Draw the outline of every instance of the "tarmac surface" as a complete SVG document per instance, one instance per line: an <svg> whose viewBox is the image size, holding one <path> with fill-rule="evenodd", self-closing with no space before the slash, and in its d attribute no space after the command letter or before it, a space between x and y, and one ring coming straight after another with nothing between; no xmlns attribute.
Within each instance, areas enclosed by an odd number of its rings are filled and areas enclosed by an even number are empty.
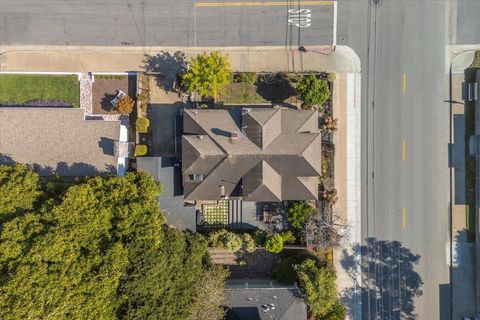
<svg viewBox="0 0 480 320"><path fill-rule="evenodd" d="M0 14L0 44L5 45L19 44L52 45L179 46L191 47L198 46L266 46L331 45L333 41L334 6L332 1L311 1L312 5L299 5L297 1L284 1L282 5L258 7L249 2L227 1L214 2L178 0L138 0L116 1L102 0L88 1L66 0L2 0Z"/></svg>
<svg viewBox="0 0 480 320"><path fill-rule="evenodd" d="M363 269L366 281L363 303L364 319L451 319L451 294L449 267L447 263L449 259L449 192L450 188L448 155L449 135L449 105L445 100L448 76L445 72L446 6L443 1L380 1L368 8L370 20L369 59L366 63L368 74L365 84L367 93L363 122L365 130L364 174L363 187L366 192L362 230L364 242Z"/></svg>

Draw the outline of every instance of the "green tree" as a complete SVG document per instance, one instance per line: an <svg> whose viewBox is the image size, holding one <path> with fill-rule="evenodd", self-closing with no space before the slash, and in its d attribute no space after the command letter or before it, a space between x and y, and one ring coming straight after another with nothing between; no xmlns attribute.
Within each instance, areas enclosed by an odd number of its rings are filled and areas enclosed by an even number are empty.
<svg viewBox="0 0 480 320"><path fill-rule="evenodd" d="M327 81L318 79L315 74L309 74L302 77L296 88L297 93L299 97L302 102L302 107L307 109L312 107L316 105L320 107L327 101L330 96L330 92Z"/></svg>
<svg viewBox="0 0 480 320"><path fill-rule="evenodd" d="M270 252L274 253L278 253L282 251L283 249L284 241L282 235L276 233L268 236L265 242L265 249Z"/></svg>
<svg viewBox="0 0 480 320"><path fill-rule="evenodd" d="M289 205L286 211L286 216L288 221L294 228L298 229L302 229L305 225L305 224L308 219L312 214L314 210L314 208L304 201L297 201L299 202L294 202Z"/></svg>
<svg viewBox="0 0 480 320"><path fill-rule="evenodd" d="M188 93L197 92L202 97L212 97L216 99L218 95L225 92L225 87L230 81L231 68L227 56L222 56L217 50L209 54L204 53L197 56L190 61L188 70L182 77L182 83Z"/></svg>
<svg viewBox="0 0 480 320"><path fill-rule="evenodd" d="M219 309L223 302L218 293L219 287L223 288L223 277L204 262L208 260L207 242L200 236L165 227L165 219L159 209L156 199L162 187L145 173L130 173L123 177L100 177L90 178L69 187L61 199L44 199L30 211L0 223L0 315L1 319L186 319L203 307L220 319ZM198 287L216 289L215 299L198 298ZM31 201L12 208L31 209ZM27 184L26 190L38 190Z"/></svg>
<svg viewBox="0 0 480 320"><path fill-rule="evenodd" d="M189 312L187 320L205 320L224 319L225 311L222 305L223 305L226 299L226 294L224 289L225 281L229 274L228 270L220 266L215 266L210 269L204 270L199 279L194 285L193 290L196 294L196 297L189 307Z"/></svg>
<svg viewBox="0 0 480 320"><path fill-rule="evenodd" d="M34 204L42 194L41 189L40 177L38 175L23 164L17 164L13 166L7 165L0 165L0 220L5 219L7 215L13 215L33 209Z"/></svg>
<svg viewBox="0 0 480 320"><path fill-rule="evenodd" d="M305 300L309 308L309 314L314 317L322 319L334 310L338 301L335 282L336 278L335 272L332 266L326 262L317 263L314 259L307 259L295 266L295 268L301 289L305 292L306 296Z"/></svg>

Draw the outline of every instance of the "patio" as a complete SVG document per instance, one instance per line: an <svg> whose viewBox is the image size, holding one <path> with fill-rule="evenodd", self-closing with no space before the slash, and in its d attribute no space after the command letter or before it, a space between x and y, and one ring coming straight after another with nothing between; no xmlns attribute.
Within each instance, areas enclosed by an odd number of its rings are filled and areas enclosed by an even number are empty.
<svg viewBox="0 0 480 320"><path fill-rule="evenodd" d="M223 200L216 203L203 203L196 206L200 213L197 228L205 230L227 228L233 230L251 230L260 229L269 230L275 232L280 232L286 229L285 208L283 203L263 202L254 202L235 200Z"/></svg>
<svg viewBox="0 0 480 320"><path fill-rule="evenodd" d="M117 94L120 89L132 98L136 96L136 76L132 75L95 75L93 84L92 85L92 114L111 114L113 115L120 114L118 110L114 109L110 102Z"/></svg>

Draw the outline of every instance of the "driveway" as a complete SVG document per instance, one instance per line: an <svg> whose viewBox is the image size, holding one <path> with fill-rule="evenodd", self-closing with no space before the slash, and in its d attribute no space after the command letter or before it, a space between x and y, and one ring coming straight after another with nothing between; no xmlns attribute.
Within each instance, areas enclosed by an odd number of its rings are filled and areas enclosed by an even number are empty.
<svg viewBox="0 0 480 320"><path fill-rule="evenodd" d="M179 143L181 138L181 125L182 123L180 115L180 111L184 105L181 103L176 103L174 104L151 104L150 107L151 122L152 138L152 156L159 157L176 157L181 155L181 148Z"/></svg>

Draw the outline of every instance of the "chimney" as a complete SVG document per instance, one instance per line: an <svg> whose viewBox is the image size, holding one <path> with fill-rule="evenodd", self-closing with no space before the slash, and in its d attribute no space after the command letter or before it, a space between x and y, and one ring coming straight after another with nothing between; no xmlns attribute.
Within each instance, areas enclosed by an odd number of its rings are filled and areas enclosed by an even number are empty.
<svg viewBox="0 0 480 320"><path fill-rule="evenodd" d="M230 142L233 143L238 139L239 135L237 131L233 131L231 132L230 133Z"/></svg>
<svg viewBox="0 0 480 320"><path fill-rule="evenodd" d="M225 198L226 197L225 190L225 186L223 185L219 185L220 192L220 196L221 198Z"/></svg>

